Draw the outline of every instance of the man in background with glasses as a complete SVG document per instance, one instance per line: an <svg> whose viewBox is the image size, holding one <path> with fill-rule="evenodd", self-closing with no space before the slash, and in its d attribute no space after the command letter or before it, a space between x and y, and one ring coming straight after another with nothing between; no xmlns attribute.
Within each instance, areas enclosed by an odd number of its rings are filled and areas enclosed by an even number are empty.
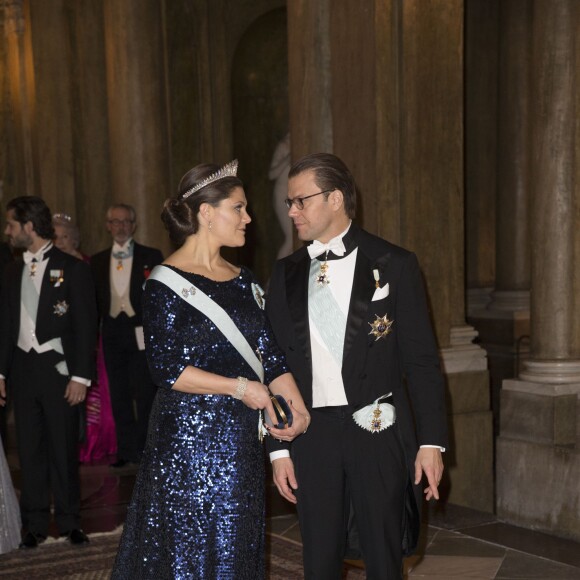
<svg viewBox="0 0 580 580"><path fill-rule="evenodd" d="M110 206L107 212L106 226L112 238L113 246L91 257L91 265L96 286L104 355L110 390L111 402L117 437L117 461L110 466L114 469L134 469L139 462L146 438L149 415L156 389L150 377L145 357L142 318L142 301L143 285L152 269L163 261L160 250L136 243L132 238L137 226L135 209L129 205L120 203Z"/></svg>
<svg viewBox="0 0 580 580"><path fill-rule="evenodd" d="M305 578L311 580L340 580L343 557L363 557L368 580L392 580L402 577L402 557L414 551L417 542L421 496L439 498L438 486L443 472L442 452L447 445L445 398L438 353L429 318L422 277L414 254L364 231L353 222L356 210L356 184L346 165L333 154L308 154L290 167L287 206L300 240L310 243L275 264L265 305L277 339L313 419L307 433L290 444L266 438L276 485L282 496L297 506L303 543Z"/></svg>

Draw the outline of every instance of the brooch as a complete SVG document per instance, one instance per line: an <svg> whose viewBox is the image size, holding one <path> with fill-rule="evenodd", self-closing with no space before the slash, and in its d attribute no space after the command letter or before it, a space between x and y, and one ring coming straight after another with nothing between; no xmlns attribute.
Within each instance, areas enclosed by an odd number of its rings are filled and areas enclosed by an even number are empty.
<svg viewBox="0 0 580 580"><path fill-rule="evenodd" d="M188 289L189 288L183 288L181 293L186 300L189 295L194 296L196 292L196 290L194 286L192 286Z"/></svg>
<svg viewBox="0 0 580 580"><path fill-rule="evenodd" d="M265 293L261 287L257 284L256 283L252 283L251 285L254 297L259 307L263 310L265 307Z"/></svg>
<svg viewBox="0 0 580 580"><path fill-rule="evenodd" d="M388 319L387 314L380 318L377 314L375 321L371 323L367 323L371 326L371 330L368 334L376 337L375 340L376 341L390 333L393 321Z"/></svg>
<svg viewBox="0 0 580 580"><path fill-rule="evenodd" d="M51 284L55 287L59 287L60 285L64 280L64 270L60 269L51 269L49 272L49 279Z"/></svg>
<svg viewBox="0 0 580 580"><path fill-rule="evenodd" d="M58 316L63 316L67 312L69 308L69 304L64 300L60 301L56 301L58 302L54 305L54 313Z"/></svg>
<svg viewBox="0 0 580 580"><path fill-rule="evenodd" d="M151 273L151 270L148 265L145 265L143 268L143 275L145 279L148 279Z"/></svg>

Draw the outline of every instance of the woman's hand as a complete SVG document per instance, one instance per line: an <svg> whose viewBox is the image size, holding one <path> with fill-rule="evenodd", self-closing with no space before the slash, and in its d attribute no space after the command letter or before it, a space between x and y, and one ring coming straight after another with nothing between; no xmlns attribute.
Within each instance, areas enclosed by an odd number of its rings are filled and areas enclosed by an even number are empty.
<svg viewBox="0 0 580 580"><path fill-rule="evenodd" d="M292 412L293 418L293 422L291 427L287 427L283 429L278 429L274 427L267 427L269 434L276 439L289 442L307 431L311 419L309 413L300 412L292 405L292 401L288 400L288 404Z"/></svg>
<svg viewBox="0 0 580 580"><path fill-rule="evenodd" d="M271 418L276 417L270 397L270 394L266 386L258 381L248 381L245 392L241 400L247 406L252 409L256 410L260 409L265 410Z"/></svg>

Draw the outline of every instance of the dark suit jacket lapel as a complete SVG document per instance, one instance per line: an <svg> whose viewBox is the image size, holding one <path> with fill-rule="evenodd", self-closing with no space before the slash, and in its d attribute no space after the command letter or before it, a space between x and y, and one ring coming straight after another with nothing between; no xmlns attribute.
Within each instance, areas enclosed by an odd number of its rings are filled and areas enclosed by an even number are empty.
<svg viewBox="0 0 580 580"><path fill-rule="evenodd" d="M41 323L42 325L41 318L49 318L53 311L54 303L51 306L51 302L53 291L50 281L50 269L61 269L62 264L59 264L59 261L54 259L54 253L51 249L46 255L48 259L41 284L38 308L36 324L37 328ZM68 275L65 271L64 276Z"/></svg>
<svg viewBox="0 0 580 580"><path fill-rule="evenodd" d="M287 298L290 312L295 328L296 335L303 348L305 356L307 360L311 360L308 313L308 278L310 266L310 260L305 249L304 251L296 261L289 260L286 269L286 278Z"/></svg>
<svg viewBox="0 0 580 580"><path fill-rule="evenodd" d="M21 298L22 276L29 274L23 270L25 265L21 258L17 263L17 274L11 282L12 286L9 297L11 310L10 318L14 323L12 326L12 338L16 344L17 343L20 324L21 308Z"/></svg>
<svg viewBox="0 0 580 580"><path fill-rule="evenodd" d="M366 321L366 314L375 289L372 271L374 266L371 261L359 246L357 253L349 310L345 335L343 355L343 361L345 361L348 353L353 344L362 324Z"/></svg>
<svg viewBox="0 0 580 580"><path fill-rule="evenodd" d="M358 248L353 283L346 328L343 355L343 361L347 360L348 352L353 345L362 325L367 323L367 313L376 287L373 272L374 268L379 271L380 283L382 287L386 282L386 270L389 259L388 255L377 258L363 243Z"/></svg>
<svg viewBox="0 0 580 580"><path fill-rule="evenodd" d="M140 286L143 282L142 272L143 264L143 250L141 246L134 241L133 253L133 257L130 280L130 297L133 308L138 308L138 296L142 290Z"/></svg>

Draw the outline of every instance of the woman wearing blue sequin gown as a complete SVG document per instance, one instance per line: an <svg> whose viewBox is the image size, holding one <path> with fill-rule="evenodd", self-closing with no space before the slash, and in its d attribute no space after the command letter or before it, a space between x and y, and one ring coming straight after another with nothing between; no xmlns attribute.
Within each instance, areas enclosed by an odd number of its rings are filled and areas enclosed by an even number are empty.
<svg viewBox="0 0 580 580"><path fill-rule="evenodd" d="M273 415L269 394L247 361L202 311L196 309L168 286L153 278L146 283L143 314L147 358L152 375L159 388L150 418L149 433L112 576L116 580L156 579L259 580L264 579L264 453L258 435L259 409ZM306 431L310 418L275 341L263 311L263 297L249 269L235 267L220 256L220 247L241 247L245 241L245 228L251 220L246 210L246 200L241 181L235 175L237 162L222 167L206 164L195 167L182 178L177 198L166 201L162 218L172 240L180 248L163 264L183 277L183 288L198 288L226 311L251 346L259 351L264 370L264 383L291 402L294 422L291 428L270 431L277 439L290 440Z"/></svg>

